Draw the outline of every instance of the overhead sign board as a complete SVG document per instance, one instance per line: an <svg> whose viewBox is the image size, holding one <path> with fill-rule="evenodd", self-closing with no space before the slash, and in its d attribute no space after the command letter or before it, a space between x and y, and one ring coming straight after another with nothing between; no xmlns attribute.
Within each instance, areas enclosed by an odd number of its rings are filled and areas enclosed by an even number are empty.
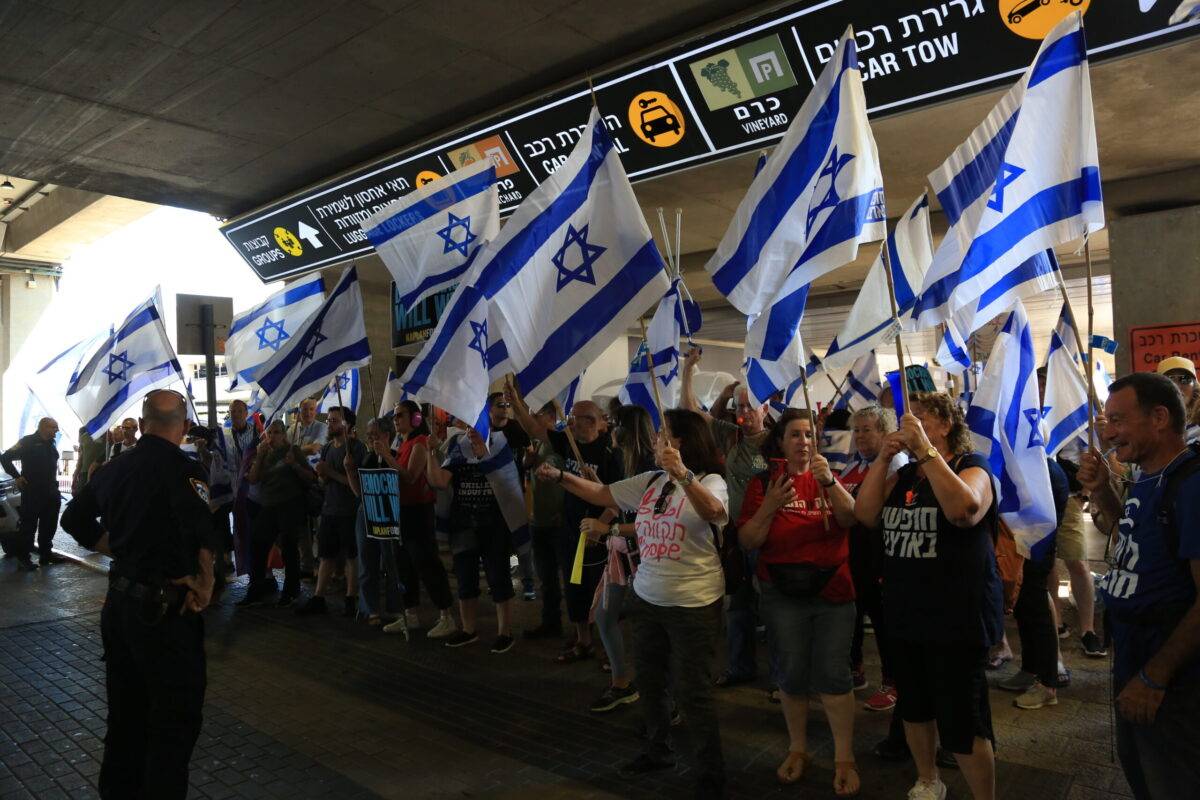
<svg viewBox="0 0 1200 800"><path fill-rule="evenodd" d="M1156 371L1159 361L1172 356L1180 356L1200 363L1200 322L1134 327L1129 330L1132 371Z"/></svg>
<svg viewBox="0 0 1200 800"><path fill-rule="evenodd" d="M596 101L632 181L638 181L774 144L784 133L848 25L854 27L870 115L880 117L1011 83L1030 63L1044 34L1067 13L1087 12L1093 0L954 0L938 3L891 0L806 0L735 28L694 41L627 68L595 86ZM372 252L359 226L368 216L422 184L474 160L491 159L497 166L501 212L509 213L565 160L584 127L592 100L587 88L577 88L545 97L451 137L415 148L237 219L221 228L228 241L264 282L289 277ZM1167 25L1176 2L1136 3L1109 3L1085 17L1090 59L1096 62L1196 35L1200 22Z"/></svg>

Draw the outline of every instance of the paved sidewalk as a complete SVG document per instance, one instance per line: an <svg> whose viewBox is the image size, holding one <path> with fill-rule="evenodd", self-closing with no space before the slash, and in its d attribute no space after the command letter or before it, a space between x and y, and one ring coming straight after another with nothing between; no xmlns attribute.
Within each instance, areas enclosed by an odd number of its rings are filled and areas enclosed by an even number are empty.
<svg viewBox="0 0 1200 800"><path fill-rule="evenodd" d="M192 798L400 798L687 797L691 790L687 769L634 782L619 779L612 766L638 753L636 705L599 718L585 710L606 681L594 661L563 667L552 662L556 645L519 642L511 652L499 656L487 652L495 621L486 601L481 609L481 643L453 651L417 635L409 642L340 617L340 599L331 599L331 616L307 620L275 608L233 610L243 588L238 584L208 616L209 687L203 732L193 759ZM98 614L105 589L105 576L69 563L26 575L5 558L0 566L0 798L93 798L104 730L105 705ZM993 691L1001 798L1111 798L1130 794L1109 750L1107 661L1084 660L1076 643L1063 643L1075 679L1056 707L1034 712L1018 712L1005 692ZM736 797L832 797L832 744L819 707L812 712L809 741L815 767L799 787L779 788L772 772L787 746L782 717L761 686L722 691L719 708L732 790ZM882 764L869 751L886 731L888 716L859 712L855 742L866 798L902 798L915 775L910 764ZM536 624L538 603L517 603L517 629ZM946 773L954 797L968 797L960 775Z"/></svg>

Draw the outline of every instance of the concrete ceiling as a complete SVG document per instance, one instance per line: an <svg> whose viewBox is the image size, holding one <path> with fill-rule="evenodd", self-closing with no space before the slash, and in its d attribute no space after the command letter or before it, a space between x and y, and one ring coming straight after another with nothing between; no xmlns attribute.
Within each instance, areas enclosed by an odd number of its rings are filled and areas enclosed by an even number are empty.
<svg viewBox="0 0 1200 800"><path fill-rule="evenodd" d="M506 105L720 20L747 6L735 0L488 0L207 0L200 2L57 0L0 0L0 169L43 182L233 216L354 165Z"/></svg>

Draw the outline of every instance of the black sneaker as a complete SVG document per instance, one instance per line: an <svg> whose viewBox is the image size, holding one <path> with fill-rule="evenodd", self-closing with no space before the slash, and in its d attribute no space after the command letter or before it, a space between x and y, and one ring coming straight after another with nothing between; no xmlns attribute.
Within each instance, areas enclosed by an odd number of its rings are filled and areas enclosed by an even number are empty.
<svg viewBox="0 0 1200 800"><path fill-rule="evenodd" d="M643 753L631 761L620 766L619 772L624 775L637 775L674 768L676 762L668 755L657 756L649 753Z"/></svg>
<svg viewBox="0 0 1200 800"><path fill-rule="evenodd" d="M39 556L39 564L42 566L65 563L66 559L53 554L45 554Z"/></svg>
<svg viewBox="0 0 1200 800"><path fill-rule="evenodd" d="M897 741L890 736L877 743L872 751L874 755L884 761L891 762L897 762L906 761L911 758L911 753L906 741L902 738Z"/></svg>
<svg viewBox="0 0 1200 800"><path fill-rule="evenodd" d="M537 598L536 591L532 587L528 587L523 590L523 600L528 602L529 601L535 601Z"/></svg>
<svg viewBox="0 0 1200 800"><path fill-rule="evenodd" d="M1069 625L1064 622L1057 627L1057 635L1060 640L1069 638L1071 634L1071 629Z"/></svg>
<svg viewBox="0 0 1200 800"><path fill-rule="evenodd" d="M456 648L471 644L478 641L478 635L473 632L458 631L445 639L444 643L446 647Z"/></svg>
<svg viewBox="0 0 1200 800"><path fill-rule="evenodd" d="M1088 631L1083 634L1082 639L1082 647L1086 656L1093 658L1102 658L1107 656L1107 652L1100 637L1094 631Z"/></svg>
<svg viewBox="0 0 1200 800"><path fill-rule="evenodd" d="M610 685L590 706L590 711L594 713L603 713L611 711L621 705L637 702L640 697L635 685L631 684L623 688Z"/></svg>
<svg viewBox="0 0 1200 800"><path fill-rule="evenodd" d="M321 596L313 596L295 609L295 613L299 616L323 615L329 612L325 598Z"/></svg>
<svg viewBox="0 0 1200 800"><path fill-rule="evenodd" d="M492 654L501 654L507 652L514 646L515 642L513 637L506 635L501 635L496 638L490 651Z"/></svg>
<svg viewBox="0 0 1200 800"><path fill-rule="evenodd" d="M541 640L559 638L563 637L563 630L561 626L550 626L545 624L541 624L534 628L523 632L523 638L530 640Z"/></svg>
<svg viewBox="0 0 1200 800"><path fill-rule="evenodd" d="M18 570L31 572L36 571L40 566L36 564L27 556L19 559L17 564Z"/></svg>

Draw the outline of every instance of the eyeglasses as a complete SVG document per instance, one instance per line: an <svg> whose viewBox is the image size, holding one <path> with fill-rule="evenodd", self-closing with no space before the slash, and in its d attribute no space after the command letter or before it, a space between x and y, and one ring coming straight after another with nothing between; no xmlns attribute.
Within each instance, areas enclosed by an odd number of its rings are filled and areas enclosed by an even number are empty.
<svg viewBox="0 0 1200 800"><path fill-rule="evenodd" d="M675 483L668 481L664 486L662 491L654 507L654 515L657 516L663 514L666 508L667 503L669 499L674 492L676 487Z"/></svg>
<svg viewBox="0 0 1200 800"><path fill-rule="evenodd" d="M1196 381L1195 377L1189 373L1183 372L1176 372L1172 373L1167 373L1166 377L1179 385L1184 386L1193 385Z"/></svg>

